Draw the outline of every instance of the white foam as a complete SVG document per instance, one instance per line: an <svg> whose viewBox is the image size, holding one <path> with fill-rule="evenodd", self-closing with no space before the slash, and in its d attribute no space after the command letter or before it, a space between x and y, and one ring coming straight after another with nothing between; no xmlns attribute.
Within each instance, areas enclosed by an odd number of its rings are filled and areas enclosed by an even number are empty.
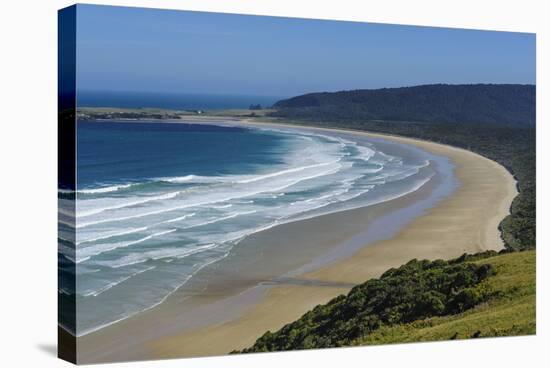
<svg viewBox="0 0 550 368"><path fill-rule="evenodd" d="M73 200L67 200L59 199L58 202L59 203L58 208L58 213L67 216L67 217L74 218L75 214L75 201Z"/></svg>
<svg viewBox="0 0 550 368"><path fill-rule="evenodd" d="M186 214L186 215L171 219L161 222L163 223L167 223L178 222L185 219L192 217L196 215L196 213L192 213L190 214Z"/></svg>
<svg viewBox="0 0 550 368"><path fill-rule="evenodd" d="M339 165L338 167L308 176L297 179L289 182L279 187L270 190L266 192L277 192L295 185L304 181L305 181L325 176L334 174L338 172L342 166L343 165Z"/></svg>
<svg viewBox="0 0 550 368"><path fill-rule="evenodd" d="M137 232L147 230L147 227L142 227L138 228L134 228L126 229L122 231L112 231L104 233L101 235L93 238L89 238L81 241L77 241L76 244L79 245L84 243L93 242L99 240L101 240L114 237L121 236Z"/></svg>
<svg viewBox="0 0 550 368"><path fill-rule="evenodd" d="M58 252L65 256L68 259L73 262L75 262L75 249L69 246L59 243L58 244Z"/></svg>
<svg viewBox="0 0 550 368"><path fill-rule="evenodd" d="M119 268L146 262L149 260L158 260L168 258L183 258L216 247L216 244L206 244L206 245L187 247L175 247L158 249L144 252L134 252L115 260L109 261L96 261L92 264L114 268Z"/></svg>
<svg viewBox="0 0 550 368"><path fill-rule="evenodd" d="M156 266L152 266L145 269L141 270L140 270L128 276L119 279L115 281L111 282L97 290L90 291L86 293L82 294L82 296L86 297L91 296L95 297L110 289L135 276L153 269L157 267Z"/></svg>
<svg viewBox="0 0 550 368"><path fill-rule="evenodd" d="M221 205L217 206L213 205L209 206L211 208L218 209L222 209L229 208L233 206L232 204L227 204L225 205Z"/></svg>
<svg viewBox="0 0 550 368"><path fill-rule="evenodd" d="M58 193L65 194L70 194L75 193L75 191L71 189L58 189Z"/></svg>
<svg viewBox="0 0 550 368"><path fill-rule="evenodd" d="M176 192L168 193L156 196L151 196L143 197L143 199L131 201L116 199L109 198L101 200L79 200L77 203L77 217L79 218L93 215L101 213L107 211L117 209L124 208L146 203L153 201L157 201L170 199L174 198L181 193L180 191ZM98 201L102 201L99 203L112 203L114 204L103 207L99 207L87 209L89 203L95 204L97 205ZM80 206L85 210L79 211Z"/></svg>
<svg viewBox="0 0 550 368"><path fill-rule="evenodd" d="M122 221L144 217L159 214L166 212L166 209L161 209L159 210L151 211L132 215L115 218L105 218L100 220L85 222L82 223L77 221L76 228L84 228L93 225L98 225L96 224L115 222Z"/></svg>
<svg viewBox="0 0 550 368"><path fill-rule="evenodd" d="M192 175L188 175L177 177L160 177L155 180L162 181L172 183L214 183L231 181L232 177L228 176L224 177L225 176L202 176L196 175L190 174Z"/></svg>
<svg viewBox="0 0 550 368"><path fill-rule="evenodd" d="M76 228L74 222L74 220L71 220L67 221L60 218L58 218L58 224L62 224L73 229L75 229Z"/></svg>
<svg viewBox="0 0 550 368"><path fill-rule="evenodd" d="M119 190L128 188L135 184L132 183L128 184L123 184L105 187L80 189L76 192L78 193L89 194L98 194L105 193L114 192Z"/></svg>
<svg viewBox="0 0 550 368"><path fill-rule="evenodd" d="M89 260L93 256L105 253L116 249L129 247L129 246L141 243L156 237L171 233L176 231L178 229L171 229L165 231L157 232L136 240L124 242L110 243L103 243L79 249L76 253L77 257L76 259L76 263L80 263Z"/></svg>
<svg viewBox="0 0 550 368"><path fill-rule="evenodd" d="M417 191L418 190L427 183L431 180L434 175L434 174L431 175L423 179L419 180L408 190L401 192L376 198L376 199L371 201L366 204L368 205L372 205L385 202L399 198Z"/></svg>
<svg viewBox="0 0 550 368"><path fill-rule="evenodd" d="M251 188L248 187L240 188L229 187L224 191L220 189L205 193L199 193L197 197L188 197L183 203L185 204L168 207L163 207L156 210L133 214L126 216L111 218L102 218L94 221L82 222L77 221L77 227L82 228L93 225L115 221L120 221L165 213L179 210L225 202L236 199L241 199L264 193L277 192L302 182L320 177L337 173L343 166L342 164L337 164L327 170L308 175L303 176L296 179L288 178L275 183L269 182L259 186ZM132 201L125 205L123 204L109 207L109 209L119 209L124 207L128 207L134 204L148 202L154 199L140 201ZM94 214L100 213L107 208L100 210L95 210ZM161 197L165 200L169 196L156 196L157 199ZM171 198L175 197L174 193L170 193ZM85 214L88 216L93 212L89 212ZM272 185L281 185L274 188ZM206 195L210 192L210 196Z"/></svg>
<svg viewBox="0 0 550 368"><path fill-rule="evenodd" d="M359 151L359 154L355 157L357 158L367 162L374 156L375 152L373 149L364 146L356 145L355 144L355 148Z"/></svg>
<svg viewBox="0 0 550 368"><path fill-rule="evenodd" d="M320 163L306 166L288 169L277 172L272 173L258 176L242 180L236 182L240 184L245 184L276 177L289 174L298 172L313 168L321 167L329 165L336 163L341 160L334 160L336 161L326 162Z"/></svg>
<svg viewBox="0 0 550 368"><path fill-rule="evenodd" d="M230 219L243 215L251 214L256 212L256 210L251 210L253 211L239 212L233 213L222 217L216 218L200 223L188 226L183 228L183 229L187 229L194 228L207 225L216 223Z"/></svg>
<svg viewBox="0 0 550 368"><path fill-rule="evenodd" d="M395 169L389 170L374 177L370 178L370 181L375 182L380 180L382 184L386 184L384 183L399 181L415 175L419 173L421 169L430 165L430 161L426 161L421 165L410 167L402 167L399 169Z"/></svg>

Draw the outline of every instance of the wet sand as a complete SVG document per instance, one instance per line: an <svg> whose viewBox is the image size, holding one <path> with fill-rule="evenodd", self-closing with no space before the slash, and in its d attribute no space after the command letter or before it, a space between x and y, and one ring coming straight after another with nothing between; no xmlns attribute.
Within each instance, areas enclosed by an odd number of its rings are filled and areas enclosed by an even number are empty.
<svg viewBox="0 0 550 368"><path fill-rule="evenodd" d="M268 330L276 330L299 317L313 307L349 290L352 286L378 276L389 268L401 265L413 258L445 259L489 249L500 250L503 246L498 229L499 222L508 214L510 205L517 192L514 179L503 167L492 161L468 151L434 143L405 138L358 132L353 134L382 138L400 143L410 144L437 155L448 157L456 167L454 173L461 186L451 195L409 222L390 238L367 243L360 235L366 226L385 214L393 212L428 196L429 186L410 195L375 206L340 212L279 226L256 234L247 240L248 244L263 244L255 271L249 279L239 278L237 271L219 270L226 282L205 289L200 277L196 277L194 298L186 300L176 293L158 307L89 335L79 338L79 362L89 362L215 355L223 354L252 345L256 339ZM277 278L276 271L262 272L261 260L277 261L271 242L276 241L291 247L309 242L326 251L340 244L353 240L356 244L348 249L348 254L339 253L339 258L318 267L303 268L303 272ZM296 266L300 265L309 255L303 254L296 258ZM247 251L244 245L240 251Z"/></svg>

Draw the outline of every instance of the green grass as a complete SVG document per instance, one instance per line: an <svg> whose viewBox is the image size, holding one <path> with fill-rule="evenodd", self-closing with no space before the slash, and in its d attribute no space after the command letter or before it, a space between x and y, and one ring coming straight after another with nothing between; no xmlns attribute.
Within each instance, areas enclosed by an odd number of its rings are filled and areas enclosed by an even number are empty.
<svg viewBox="0 0 550 368"><path fill-rule="evenodd" d="M465 255L453 260L420 261L413 260L396 269L390 269L379 278L370 280L353 288L348 294L337 297L326 304L317 306L297 320L274 332L267 332L251 347L240 352L255 352L415 342L534 334L536 330L535 266L536 250L525 251L485 252L474 255Z"/></svg>
<svg viewBox="0 0 550 368"><path fill-rule="evenodd" d="M444 340L455 339L463 339L475 337L489 337L536 334L536 277L535 271L536 251L527 251L510 253L476 261L477 264L491 264L495 270L495 274L479 284L476 288L487 290L493 295L488 301L462 313L449 316L435 317L396 326L385 326L358 340L353 345L365 345Z"/></svg>

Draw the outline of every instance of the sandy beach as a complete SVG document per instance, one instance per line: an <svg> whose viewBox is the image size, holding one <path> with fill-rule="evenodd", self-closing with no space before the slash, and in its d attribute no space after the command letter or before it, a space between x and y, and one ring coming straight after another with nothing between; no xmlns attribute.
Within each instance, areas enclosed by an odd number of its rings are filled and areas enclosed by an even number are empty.
<svg viewBox="0 0 550 368"><path fill-rule="evenodd" d="M359 246L356 251L344 258L294 276L292 282L284 282L261 289L250 290L258 280L235 285L230 280L205 294L200 303L214 305L223 301L227 295L234 294L248 300L244 309L242 301L228 302L223 306L228 312L224 319L206 326L200 325L180 331L176 327L149 334L137 343L125 347L123 337L154 329L158 323L170 324L170 319L181 319L181 307L177 293L171 299L150 311L108 327L95 333L79 338L79 362L188 357L226 354L233 350L247 347L268 330L274 331L293 321L318 304L325 303L335 296L345 293L354 285L380 275L389 268L401 265L414 258L425 259L447 259L466 253L473 253L489 249L500 250L503 246L498 227L499 222L508 214L511 203L517 193L515 180L507 170L495 162L469 151L435 143L400 137L360 132L353 133L412 145L431 153L449 158L455 167L454 174L460 185L453 194L408 223L389 239L380 240L365 246ZM415 201L424 194L420 191L414 195L397 199L373 208L344 211L273 228L267 231L263 239L285 236L292 247L305 234L310 234L305 241L316 242L328 249L360 232L371 221L369 217ZM315 229L329 229L334 226L333 237L315 233ZM105 350L106 342L117 349L109 352ZM259 273L263 280L272 276ZM263 124L243 121L242 124ZM301 227L301 236L296 227Z"/></svg>
<svg viewBox="0 0 550 368"><path fill-rule="evenodd" d="M417 146L433 153L449 157L456 165L455 174L462 184L458 191L427 214L416 219L395 237L364 248L351 257L318 270L301 275L303 279L337 283L360 283L380 275L389 268L401 265L414 258L431 259L447 259L466 253L473 253L485 250L499 250L504 247L498 229L499 222L508 214L511 203L517 193L515 181L507 170L495 162L469 151L435 143L406 138L358 132L357 134L367 134ZM214 355L223 354L252 345L256 339L268 330L273 331L298 318L304 313L318 304L325 303L335 296L346 292L350 288L304 285L288 285L272 288L262 300L238 319L219 325L161 339L151 343L155 358Z"/></svg>

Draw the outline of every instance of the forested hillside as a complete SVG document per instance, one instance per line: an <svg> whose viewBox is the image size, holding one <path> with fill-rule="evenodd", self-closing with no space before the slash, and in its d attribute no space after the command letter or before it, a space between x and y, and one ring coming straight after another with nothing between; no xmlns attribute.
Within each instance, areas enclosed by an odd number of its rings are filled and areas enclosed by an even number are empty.
<svg viewBox="0 0 550 368"><path fill-rule="evenodd" d="M533 126L535 122L535 85L501 85L491 84L457 85L436 84L410 87L355 90L330 93L326 92L306 94L277 102L274 106L277 110L272 116L296 119L308 118L325 121L338 120L379 120L431 122L458 124L471 123L522 126Z"/></svg>

